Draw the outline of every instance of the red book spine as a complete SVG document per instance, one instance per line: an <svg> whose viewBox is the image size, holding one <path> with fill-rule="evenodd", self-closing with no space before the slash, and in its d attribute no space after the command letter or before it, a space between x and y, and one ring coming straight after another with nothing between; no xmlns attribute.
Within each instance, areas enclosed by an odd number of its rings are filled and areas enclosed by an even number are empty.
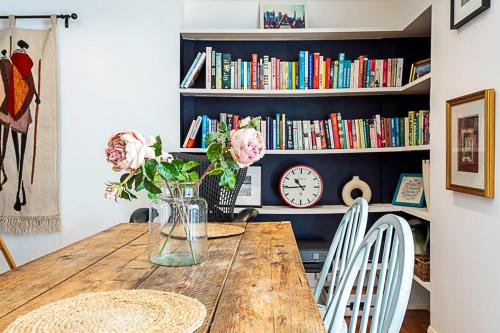
<svg viewBox="0 0 500 333"><path fill-rule="evenodd" d="M364 57L362 54L359 58L359 65L358 82L358 88L363 88L363 79L365 74L364 65Z"/></svg>
<svg viewBox="0 0 500 333"><path fill-rule="evenodd" d="M186 145L186 148L193 148L195 143L195 139L191 138L189 138Z"/></svg>
<svg viewBox="0 0 500 333"><path fill-rule="evenodd" d="M234 115L232 119L232 129L238 129L239 119L240 118L239 115Z"/></svg>
<svg viewBox="0 0 500 333"><path fill-rule="evenodd" d="M251 69L251 89L256 90L257 88L257 64L258 58L257 54L252 54Z"/></svg>
<svg viewBox="0 0 500 333"><path fill-rule="evenodd" d="M334 148L336 149L340 149L340 138L338 128L338 120L337 115L336 113L332 113L330 116L332 123L333 134Z"/></svg>
<svg viewBox="0 0 500 333"><path fill-rule="evenodd" d="M331 79L330 75L331 69L331 58L326 58L326 63L325 84L325 88L327 89L331 88Z"/></svg>
<svg viewBox="0 0 500 333"><path fill-rule="evenodd" d="M353 139L352 134L352 122L349 118L349 120L347 120L347 126L349 146L350 149L353 149L354 147Z"/></svg>
<svg viewBox="0 0 500 333"><path fill-rule="evenodd" d="M278 57L276 60L276 88L277 90L281 89L280 83L281 81L280 64L280 60Z"/></svg>
<svg viewBox="0 0 500 333"><path fill-rule="evenodd" d="M380 138L381 140L381 147L386 147L385 132L385 121L383 117L380 117L381 136Z"/></svg>
<svg viewBox="0 0 500 333"><path fill-rule="evenodd" d="M320 64L319 62L320 58L320 54L318 53L314 53L314 57L313 80L313 88L315 89L319 89L319 68Z"/></svg>
<svg viewBox="0 0 500 333"><path fill-rule="evenodd" d="M383 87L387 87L387 69L388 61L389 60L385 59L383 61Z"/></svg>
<svg viewBox="0 0 500 333"><path fill-rule="evenodd" d="M311 149L317 149L316 135L315 130L314 124L311 121L311 129L309 134L311 138L311 142L312 146Z"/></svg>
<svg viewBox="0 0 500 333"><path fill-rule="evenodd" d="M327 147L326 137L325 128L325 123L322 119L320 122L320 131L321 143L321 147L322 149L326 149Z"/></svg>

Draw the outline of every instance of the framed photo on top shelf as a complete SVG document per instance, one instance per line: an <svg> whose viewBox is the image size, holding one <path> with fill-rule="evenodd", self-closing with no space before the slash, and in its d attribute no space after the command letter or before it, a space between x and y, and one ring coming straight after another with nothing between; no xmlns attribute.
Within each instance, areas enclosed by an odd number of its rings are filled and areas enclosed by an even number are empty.
<svg viewBox="0 0 500 333"><path fill-rule="evenodd" d="M260 29L304 29L309 27L306 2L302 1L295 1L291 2L281 0L283 1L273 1L269 2L263 1L260 2Z"/></svg>
<svg viewBox="0 0 500 333"><path fill-rule="evenodd" d="M262 175L262 166L248 166L247 173L236 200L235 206L242 207L261 207L262 205L261 191Z"/></svg>
<svg viewBox="0 0 500 333"><path fill-rule="evenodd" d="M423 178L422 174L401 174L393 199L392 204L394 205L416 207L423 207L424 203L424 185Z"/></svg>
<svg viewBox="0 0 500 333"><path fill-rule="evenodd" d="M490 0L451 0L450 11L450 29L457 29L459 28L486 10L490 7Z"/></svg>
<svg viewBox="0 0 500 333"><path fill-rule="evenodd" d="M446 101L446 188L450 190L490 198L494 198L494 103L495 93L493 89L488 89Z"/></svg>

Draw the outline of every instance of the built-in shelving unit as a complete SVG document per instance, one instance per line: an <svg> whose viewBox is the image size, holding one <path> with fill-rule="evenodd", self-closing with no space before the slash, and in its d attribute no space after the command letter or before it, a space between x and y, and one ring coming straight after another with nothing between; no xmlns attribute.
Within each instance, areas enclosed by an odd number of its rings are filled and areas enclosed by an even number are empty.
<svg viewBox="0 0 500 333"><path fill-rule="evenodd" d="M400 95L425 94L429 92L430 88L430 83L431 75L430 73L422 77L401 87L362 88L327 89L295 90L248 90L226 89L202 89L198 88L180 89L180 94L184 96L205 97L263 97L267 98L280 97L288 98L295 97L323 97L346 96L360 96L383 95Z"/></svg>

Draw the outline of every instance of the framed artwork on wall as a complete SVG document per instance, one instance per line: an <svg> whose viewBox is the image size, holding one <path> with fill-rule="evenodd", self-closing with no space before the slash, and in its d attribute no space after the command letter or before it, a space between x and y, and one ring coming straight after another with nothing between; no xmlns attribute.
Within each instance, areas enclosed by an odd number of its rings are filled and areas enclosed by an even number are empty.
<svg viewBox="0 0 500 333"><path fill-rule="evenodd" d="M262 1L260 4L260 29L304 29L309 27L308 20L307 7L304 1L274 1L270 2Z"/></svg>
<svg viewBox="0 0 500 333"><path fill-rule="evenodd" d="M235 206L244 207L262 207L261 191L262 171L262 166L249 166L244 180L235 203Z"/></svg>
<svg viewBox="0 0 500 333"><path fill-rule="evenodd" d="M401 174L393 199L392 204L394 205L416 207L423 207L424 203L424 185L423 178L422 174Z"/></svg>
<svg viewBox="0 0 500 333"><path fill-rule="evenodd" d="M488 89L446 101L446 188L450 190L484 197L493 198L494 193L494 105L495 93L493 89Z"/></svg>
<svg viewBox="0 0 500 333"><path fill-rule="evenodd" d="M490 0L451 0L450 11L450 29L457 29L459 28L486 10L490 7Z"/></svg>

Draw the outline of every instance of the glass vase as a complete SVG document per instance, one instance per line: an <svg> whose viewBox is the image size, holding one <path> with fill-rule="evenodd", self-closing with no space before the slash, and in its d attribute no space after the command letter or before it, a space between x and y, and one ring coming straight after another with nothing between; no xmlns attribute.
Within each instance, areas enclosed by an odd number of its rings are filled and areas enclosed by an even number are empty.
<svg viewBox="0 0 500 333"><path fill-rule="evenodd" d="M182 266L195 265L205 261L208 255L207 224L207 203L204 199L199 197L199 182L171 182L166 185L157 199L151 202L149 229L149 259L152 263L165 266Z"/></svg>

